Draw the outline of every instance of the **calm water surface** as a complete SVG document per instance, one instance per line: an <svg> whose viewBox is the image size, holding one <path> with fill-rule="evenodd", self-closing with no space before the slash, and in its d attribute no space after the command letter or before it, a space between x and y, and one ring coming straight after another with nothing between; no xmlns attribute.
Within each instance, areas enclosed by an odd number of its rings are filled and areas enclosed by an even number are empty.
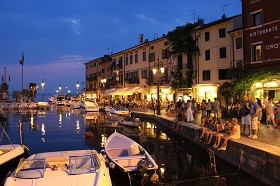
<svg viewBox="0 0 280 186"><path fill-rule="evenodd" d="M209 158L207 153L186 142L177 136L171 131L167 131L158 124L147 121L143 121L139 128L117 127L105 121L105 114L101 112L99 113L84 113L80 110L71 110L67 108L58 107L51 107L50 111L9 111L1 112L1 115L8 119L6 127L6 130L13 143L20 143L20 133L18 125L21 121L23 125L23 142L30 150L30 154L41 152L84 149L92 149L101 150L108 136L116 130L130 137L141 144L148 152L154 156L160 168L157 172L160 178L160 185L253 185L257 183L251 178L241 174L233 175L238 169L229 167L222 162L217 161L217 175L230 174L216 178L211 178L216 174L210 169ZM129 181L127 175L116 175L113 171L111 175L114 185L129 185ZM86 139L85 133L90 130L94 136ZM9 144L8 140L3 136L1 144ZM132 185L142 185L140 184L132 181ZM145 182L145 185L154 185L149 182Z"/></svg>

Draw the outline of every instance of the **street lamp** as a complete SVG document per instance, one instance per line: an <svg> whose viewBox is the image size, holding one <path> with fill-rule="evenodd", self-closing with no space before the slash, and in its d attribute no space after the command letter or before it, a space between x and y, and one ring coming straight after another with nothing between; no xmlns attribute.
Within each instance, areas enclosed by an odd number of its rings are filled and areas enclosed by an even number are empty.
<svg viewBox="0 0 280 186"><path fill-rule="evenodd" d="M164 73L165 69L163 66L163 64L160 60L159 62L159 57L157 61L158 62L155 62L153 70L152 70L154 75L156 75L156 73L160 71L162 74ZM160 85L159 79L160 79L158 74L157 90L157 115L160 115L160 105L159 90L159 83Z"/></svg>
<svg viewBox="0 0 280 186"><path fill-rule="evenodd" d="M78 97L78 94L79 90L78 90L80 85L78 81L77 80L76 87L76 97Z"/></svg>
<svg viewBox="0 0 280 186"><path fill-rule="evenodd" d="M59 89L60 95L62 92L62 87L60 83Z"/></svg>
<svg viewBox="0 0 280 186"><path fill-rule="evenodd" d="M106 78L102 79L101 78L102 88L104 91L105 87L107 80ZM105 107L105 99L103 97L104 101L104 109Z"/></svg>
<svg viewBox="0 0 280 186"><path fill-rule="evenodd" d="M41 83L42 89L42 103L44 100L44 89L45 83L43 78Z"/></svg>
<svg viewBox="0 0 280 186"><path fill-rule="evenodd" d="M101 79L102 87L102 89L104 89L107 81L107 79Z"/></svg>

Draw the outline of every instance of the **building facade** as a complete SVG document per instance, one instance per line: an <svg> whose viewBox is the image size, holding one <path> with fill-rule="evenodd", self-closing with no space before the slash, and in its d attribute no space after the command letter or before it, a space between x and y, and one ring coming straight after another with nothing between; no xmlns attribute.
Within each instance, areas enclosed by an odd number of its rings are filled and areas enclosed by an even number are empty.
<svg viewBox="0 0 280 186"><path fill-rule="evenodd" d="M275 8L280 6L280 1L274 0L242 0L242 10L244 26L243 28L244 42L244 56L245 68L250 71L254 71L270 69L279 69L280 65L280 15L278 10L279 9ZM262 98L266 98L270 97L275 98L278 100L280 99L280 82L278 77L274 77L271 81L265 81L259 82L254 85L254 96Z"/></svg>
<svg viewBox="0 0 280 186"><path fill-rule="evenodd" d="M228 18L223 18L208 24L204 25L197 29L198 41L198 47L200 52L196 61L196 66L197 76L196 83L193 87L193 93L195 98L200 102L204 99L213 101L217 94L219 85L229 80L227 75L230 68L237 64L237 61L243 61L242 50L236 50L234 47L235 39L241 37L242 40L242 32L238 32L242 27L242 15L232 17Z"/></svg>

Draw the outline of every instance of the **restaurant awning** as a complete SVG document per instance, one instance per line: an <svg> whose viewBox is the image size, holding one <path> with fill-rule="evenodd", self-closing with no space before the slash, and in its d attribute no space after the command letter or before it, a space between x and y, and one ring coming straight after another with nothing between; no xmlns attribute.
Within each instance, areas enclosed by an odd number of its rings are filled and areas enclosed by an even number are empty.
<svg viewBox="0 0 280 186"><path fill-rule="evenodd" d="M122 88L116 88L107 90L102 94L105 95L132 95L137 92L142 88L140 87L124 87Z"/></svg>

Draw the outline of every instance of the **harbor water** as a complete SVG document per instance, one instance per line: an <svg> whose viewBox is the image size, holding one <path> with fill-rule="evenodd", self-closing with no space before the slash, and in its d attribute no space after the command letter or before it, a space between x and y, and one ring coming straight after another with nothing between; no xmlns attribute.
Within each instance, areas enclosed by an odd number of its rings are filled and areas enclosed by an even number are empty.
<svg viewBox="0 0 280 186"><path fill-rule="evenodd" d="M156 184L152 183L147 180L141 183L129 179L126 174L117 175L111 170L111 175L112 181L114 186L135 185L205 185L254 185L258 183L252 178L245 175L238 171L238 167L230 167L224 162L216 160L216 169L210 166L210 161L209 154L177 136L172 131L167 130L158 123L154 123L149 121L143 121L140 117L141 123L140 128L132 128L120 126L115 123L111 123L105 120L105 113L101 112L90 112L86 113L79 109L75 110L71 110L66 107L59 107L51 106L51 110L19 110L1 111L1 116L7 118L7 124L1 123L6 130L12 142L18 144L21 140L20 135L22 135L23 144L29 148L31 154L42 152L85 149L94 149L100 152L104 146L107 138L111 134L116 130L125 135L133 139L143 146L156 160L159 166L157 173L159 176L159 180ZM9 144L8 139L4 135L0 144ZM90 137L85 136L89 131L94 135ZM22 131L19 130L19 123L22 123Z"/></svg>

